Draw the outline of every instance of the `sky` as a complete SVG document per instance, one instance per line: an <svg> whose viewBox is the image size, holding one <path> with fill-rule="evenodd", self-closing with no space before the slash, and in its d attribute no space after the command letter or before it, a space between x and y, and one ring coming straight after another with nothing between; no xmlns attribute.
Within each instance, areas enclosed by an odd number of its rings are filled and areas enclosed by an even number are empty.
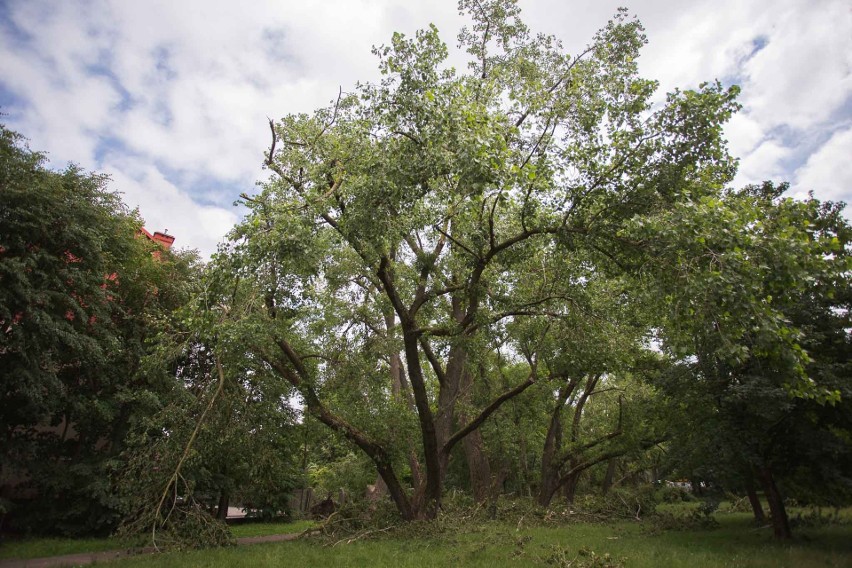
<svg viewBox="0 0 852 568"><path fill-rule="evenodd" d="M166 230L176 237L175 247L198 249L206 259L243 213L233 204L241 192L256 192L256 183L268 176L261 163L270 139L267 120L326 106L343 90L380 78L372 46L388 43L394 30L409 35L433 22L452 51L463 20L454 0L277 0L273 1L167 0L0 0L0 122L28 137L32 149L47 152L52 167L59 169L71 161L89 170L109 173L128 206L138 207L149 231ZM847 0L520 0L524 19L532 31L557 35L571 54L581 51L622 4L643 22L649 41L640 60L640 73L660 82L660 98L675 88L696 88L700 82L717 79L742 86L741 110L725 128L730 150L741 162L735 186L769 180L790 182L792 195L803 198L810 190L820 199L852 201L852 4ZM451 60L463 68L461 55L452 53Z"/></svg>

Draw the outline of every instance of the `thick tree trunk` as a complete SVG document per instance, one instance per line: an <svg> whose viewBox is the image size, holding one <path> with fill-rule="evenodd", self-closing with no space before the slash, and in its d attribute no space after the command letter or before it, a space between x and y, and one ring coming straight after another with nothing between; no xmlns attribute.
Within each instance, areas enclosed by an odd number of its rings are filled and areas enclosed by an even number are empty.
<svg viewBox="0 0 852 568"><path fill-rule="evenodd" d="M551 414L551 418L542 453L541 468L541 476L537 501L540 506L548 507L559 485L559 468L556 462L557 454L562 448L562 410L573 389L574 380L559 390L556 403Z"/></svg>
<svg viewBox="0 0 852 568"><path fill-rule="evenodd" d="M412 412L416 412L416 406L410 386L403 371L401 356L399 352L392 352L389 357L392 395L397 399L407 402ZM416 488L423 483L420 465L416 449L412 440L408 440L408 461L412 476L412 485ZM396 324L394 311L390 310L384 313L388 338L394 337ZM378 481L376 485L378 492L379 488Z"/></svg>
<svg viewBox="0 0 852 568"><path fill-rule="evenodd" d="M766 517L760 500L756 492L752 478L748 476L745 483L747 496L753 512L756 524L763 525L766 521Z"/></svg>
<svg viewBox="0 0 852 568"><path fill-rule="evenodd" d="M463 443L464 452L469 470L469 475L474 499L479 503L485 502L489 496L491 484L491 473L490 464L487 456L484 451L484 443L480 431L476 430L464 438Z"/></svg>
<svg viewBox="0 0 852 568"><path fill-rule="evenodd" d="M434 518L440 507L444 469L441 462L441 454L437 436L436 424L432 413L420 362L420 357L418 345L418 331L410 324L404 327L403 337L405 348L405 357L419 419L422 439L426 471L425 481L421 488L417 488L414 503L413 518Z"/></svg>
<svg viewBox="0 0 852 568"><path fill-rule="evenodd" d="M438 394L438 410L435 421L437 438L439 447L443 447L449 439L452 434L453 427L456 421L456 405L459 395L461 377L465 366L466 354L459 346L455 345L450 348L443 382ZM445 473L449 462L449 455L441 455L441 471Z"/></svg>
<svg viewBox="0 0 852 568"><path fill-rule="evenodd" d="M765 493L769 506L773 528L775 538L783 540L792 539L792 534L783 499L777 487L770 467L765 465L757 469L757 474Z"/></svg>

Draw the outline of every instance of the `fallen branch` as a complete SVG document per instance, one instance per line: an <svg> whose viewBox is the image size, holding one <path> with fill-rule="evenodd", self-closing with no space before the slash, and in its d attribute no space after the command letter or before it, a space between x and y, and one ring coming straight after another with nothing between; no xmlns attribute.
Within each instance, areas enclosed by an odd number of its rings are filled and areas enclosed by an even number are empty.
<svg viewBox="0 0 852 568"><path fill-rule="evenodd" d="M369 535L384 532L396 527L396 525L390 525L385 528L365 531L354 536L342 539L338 541L331 545L332 548L345 541L347 545Z"/></svg>

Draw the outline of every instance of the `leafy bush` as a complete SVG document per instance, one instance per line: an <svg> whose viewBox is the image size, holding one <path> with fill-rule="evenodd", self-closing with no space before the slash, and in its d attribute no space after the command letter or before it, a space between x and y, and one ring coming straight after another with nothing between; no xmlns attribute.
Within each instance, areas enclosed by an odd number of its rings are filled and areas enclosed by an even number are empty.
<svg viewBox="0 0 852 568"><path fill-rule="evenodd" d="M655 497L658 502L669 503L690 502L695 500L695 498L691 492L681 487L671 486L664 486L656 491Z"/></svg>
<svg viewBox="0 0 852 568"><path fill-rule="evenodd" d="M720 526L714 515L719 507L719 501L712 499L708 499L701 503L698 507L691 510L685 514L678 514L667 512L659 512L653 517L652 532L657 532L667 530L706 530L718 528Z"/></svg>
<svg viewBox="0 0 852 568"><path fill-rule="evenodd" d="M834 508L833 513L823 514L822 508L814 508L806 512L799 511L795 516L790 518L790 524L793 529L802 527L813 528L818 528L832 525L843 524L847 521L840 516L840 508Z"/></svg>
<svg viewBox="0 0 852 568"><path fill-rule="evenodd" d="M316 495L322 498L327 495L335 497L340 489L344 490L347 495L357 498L363 496L367 485L375 482L376 478L375 468L369 459L364 455L360 453L349 452L337 460L320 465L311 465L308 472L310 486L314 487Z"/></svg>

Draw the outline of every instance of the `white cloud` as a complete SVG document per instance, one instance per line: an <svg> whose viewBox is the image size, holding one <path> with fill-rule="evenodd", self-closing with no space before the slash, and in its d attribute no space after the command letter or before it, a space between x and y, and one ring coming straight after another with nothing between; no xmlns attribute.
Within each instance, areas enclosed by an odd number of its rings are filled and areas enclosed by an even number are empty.
<svg viewBox="0 0 852 568"><path fill-rule="evenodd" d="M168 227L179 243L208 252L236 216L227 204L265 175L260 166L269 135L265 118L310 111L329 102L339 89L379 77L370 46L387 42L395 29L410 34L434 21L452 50L462 20L452 2L385 0L339 0L314 3L272 0L243 3L222 0L49 2L45 0L18 0L5 4L10 21L30 39L22 42L13 34L0 34L0 87L22 101L4 109L10 116L5 122L32 139L32 147L48 151L56 166L68 161L113 173L116 188L124 191L155 229ZM821 179L814 187L827 195L844 194L837 177L819 172L835 162L823 157L832 147L816 148L813 144L829 137L838 115L848 114L852 76L852 14L845 0L754 0L698 0L684 4L668 0L636 0L630 9L644 21L650 42L639 64L645 75L661 80L662 90L695 87L699 82L719 78L742 83L744 111L726 128L733 152L743 157L739 180L790 179L789 164L808 162L796 176L797 181ZM582 0L570 3L521 1L530 28L559 35L571 52L580 50L623 2L619 0ZM455 54L450 60L459 67L463 58ZM214 181L210 190L202 189L208 180Z"/></svg>
<svg viewBox="0 0 852 568"><path fill-rule="evenodd" d="M783 163L791 156L791 150L775 140L766 140L741 160L738 175L733 185L738 186L758 183L768 180L785 181L785 173Z"/></svg>
<svg viewBox="0 0 852 568"><path fill-rule="evenodd" d="M784 125L797 129L806 129L825 123L848 99L852 90L852 10L846 1L825 1L814 3L810 9L787 7L778 11L766 33L767 45L744 64L747 112L768 128Z"/></svg>
<svg viewBox="0 0 852 568"><path fill-rule="evenodd" d="M812 190L823 199L840 200L848 202L852 201L852 127L835 133L820 149L810 156L806 164L796 171L793 189L801 195Z"/></svg>
<svg viewBox="0 0 852 568"><path fill-rule="evenodd" d="M214 252L217 245L238 220L236 209L206 205L200 205L187 194L168 181L154 165L132 158L115 158L105 170L113 179L112 187L122 192L125 203L132 208L138 207L150 231L169 229L169 233L176 236L175 246L181 248L197 248L205 258Z"/></svg>

